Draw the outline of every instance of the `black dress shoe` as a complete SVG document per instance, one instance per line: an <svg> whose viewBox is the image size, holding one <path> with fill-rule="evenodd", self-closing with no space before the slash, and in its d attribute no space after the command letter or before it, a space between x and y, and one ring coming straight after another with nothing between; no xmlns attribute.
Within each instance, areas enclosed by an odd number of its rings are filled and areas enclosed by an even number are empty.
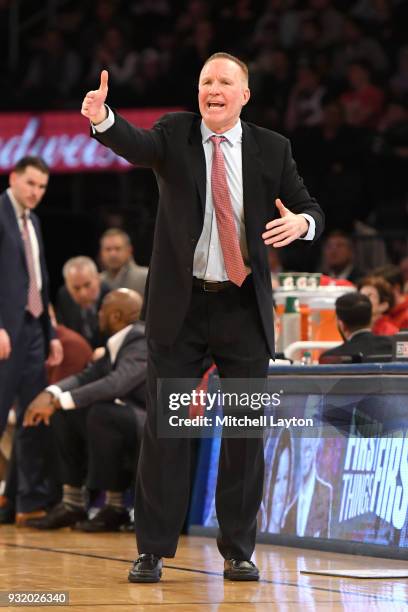
<svg viewBox="0 0 408 612"><path fill-rule="evenodd" d="M93 518L78 523L73 527L76 530L92 533L103 532L118 531L121 526L129 523L129 512L124 508L117 508L113 506L106 505L97 512Z"/></svg>
<svg viewBox="0 0 408 612"><path fill-rule="evenodd" d="M82 507L70 507L61 502L61 503L55 506L42 518L26 520L25 524L26 526L44 530L61 528L74 525L78 522L87 519L87 512Z"/></svg>
<svg viewBox="0 0 408 612"><path fill-rule="evenodd" d="M253 562L247 560L229 559L224 561L224 578L228 580L235 581L255 581L259 580L259 571Z"/></svg>
<svg viewBox="0 0 408 612"><path fill-rule="evenodd" d="M126 533L135 533L135 522L130 520L129 522L125 524L120 527L120 531Z"/></svg>
<svg viewBox="0 0 408 612"><path fill-rule="evenodd" d="M163 563L161 558L152 554L141 554L135 561L128 575L128 581L134 583L154 583L160 580L162 573L162 567Z"/></svg>

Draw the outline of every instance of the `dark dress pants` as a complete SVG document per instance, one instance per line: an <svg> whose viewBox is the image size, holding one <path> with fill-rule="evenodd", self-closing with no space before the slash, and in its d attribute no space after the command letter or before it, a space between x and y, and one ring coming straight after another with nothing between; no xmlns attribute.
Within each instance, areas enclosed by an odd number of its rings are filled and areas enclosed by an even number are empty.
<svg viewBox="0 0 408 612"><path fill-rule="evenodd" d="M0 435L4 430L10 408L14 404L16 409L17 423L14 443L16 491L16 508L18 512L29 512L45 507L49 499L49 483L47 477L46 452L49 442L50 433L48 428L42 424L36 427L23 427L22 424L26 408L36 395L42 391L46 385L45 359L46 359L43 328L39 320L35 319L26 313L19 336L12 342L12 351L8 360L0 362Z"/></svg>
<svg viewBox="0 0 408 612"><path fill-rule="evenodd" d="M121 405L111 402L99 402L88 407L66 410L59 410L53 415L51 422L59 457L62 482L78 488L85 484L91 490L125 491L130 485L136 468L145 417L145 412L140 408L129 405Z"/></svg>
<svg viewBox="0 0 408 612"><path fill-rule="evenodd" d="M139 553L153 553L159 556L171 557L175 555L179 535L186 515L190 491L190 467L192 456L192 439L174 439L158 437L156 429L157 399L157 379L184 378L199 378L204 357L209 350L222 378L266 378L269 356L251 277L248 277L242 288L234 287L218 292L206 292L194 286L189 310L178 338L172 346L161 345L153 340L149 341L147 400L147 416L136 483L135 506L136 537ZM256 517L262 499L264 462L262 438L223 438L221 448L216 495L217 515L220 529L217 540L218 547L224 558L249 559L254 551L256 532Z"/></svg>

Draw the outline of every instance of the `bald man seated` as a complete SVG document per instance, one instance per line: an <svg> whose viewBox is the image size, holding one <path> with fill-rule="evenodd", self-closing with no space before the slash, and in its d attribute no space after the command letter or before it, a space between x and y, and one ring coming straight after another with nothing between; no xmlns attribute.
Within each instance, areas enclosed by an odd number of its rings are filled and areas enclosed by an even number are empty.
<svg viewBox="0 0 408 612"><path fill-rule="evenodd" d="M60 460L63 489L63 500L39 520L32 520L26 525L40 529L56 529L69 526L88 532L115 531L129 522L129 515L124 505L123 494L132 482L136 466L145 417L146 344L143 325L139 320L143 298L136 292L128 289L118 289L107 294L103 300L99 313L99 326L101 333L108 337L105 354L78 375L70 376L48 387L37 396L28 407L24 422L25 427L35 426L42 422L52 427ZM83 496L84 484L88 489L106 491L105 504L92 519L88 519Z"/></svg>

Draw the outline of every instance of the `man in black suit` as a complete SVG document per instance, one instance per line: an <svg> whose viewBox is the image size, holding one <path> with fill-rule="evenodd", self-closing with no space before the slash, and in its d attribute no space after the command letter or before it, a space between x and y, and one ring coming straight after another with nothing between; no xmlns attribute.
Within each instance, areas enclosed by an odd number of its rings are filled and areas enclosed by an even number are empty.
<svg viewBox="0 0 408 612"><path fill-rule="evenodd" d="M102 340L98 325L98 312L104 297L110 290L109 286L105 283L101 282L96 265L91 258L84 256L70 258L63 266L63 275L65 283L58 291L56 304L57 318L58 322L77 332L85 338L94 349L102 345Z"/></svg>
<svg viewBox="0 0 408 612"><path fill-rule="evenodd" d="M325 352L320 355L319 361L326 364L331 358L335 359L343 357L349 357L358 356L359 360L363 362L369 357L378 356L378 360L381 361L381 357L389 357L392 352L392 343L389 336L380 336L374 335L371 331L372 305L368 297L358 292L354 292L344 294L337 299L335 305L338 329L344 341L341 345Z"/></svg>
<svg viewBox="0 0 408 612"><path fill-rule="evenodd" d="M15 440L17 461L18 478L16 506L17 514L16 521L21 524L32 513L42 512L48 500L44 452L46 431L42 428L36 431L29 431L22 427L23 418L27 406L46 383L45 362L48 358L49 365L58 365L62 360L62 347L52 328L48 311L48 278L39 221L34 211L45 193L49 177L49 169L42 159L35 157L24 157L17 163L9 178L9 188L0 195L0 435L4 432L10 407L15 404L17 416L17 427Z"/></svg>
<svg viewBox="0 0 408 612"><path fill-rule="evenodd" d="M43 421L47 424L51 423L60 459L63 487L63 500L44 517L27 521L27 525L41 529L55 529L72 525L80 521L78 528L88 532L95 532L116 530L130 519L124 504L123 493L131 483L137 461L145 416L146 348L144 325L139 321L142 299L138 293L127 289L119 289L106 294L99 313L100 332L109 336L105 355L77 375L70 376L48 387L37 396L27 409L24 425L28 427ZM93 518L88 520L81 488L85 481L89 489L106 491L106 504Z"/></svg>
<svg viewBox="0 0 408 612"><path fill-rule="evenodd" d="M323 215L319 206L310 196L297 173L288 141L284 137L240 120L240 113L250 96L247 66L238 59L223 52L209 57L200 74L198 98L201 116L191 113L166 114L151 130L135 128L106 106L108 72L102 70L99 90L88 92L83 101L82 114L91 120L94 137L133 163L153 168L158 182L160 196L154 243L145 298L148 347L147 417L136 486L135 524L139 554L127 578L132 582L156 582L161 578L162 557L174 557L188 505L191 452L190 440L158 438L156 429L157 413L157 379L198 379L207 351L211 354L222 378L265 378L270 354L274 354L271 286L266 244L282 247L299 238L311 240L319 236L323 228ZM250 560L255 544L257 514L263 491L263 451L261 438L222 440L216 499L217 514L220 528L217 543L224 560L224 578L234 580L257 580L260 572Z"/></svg>

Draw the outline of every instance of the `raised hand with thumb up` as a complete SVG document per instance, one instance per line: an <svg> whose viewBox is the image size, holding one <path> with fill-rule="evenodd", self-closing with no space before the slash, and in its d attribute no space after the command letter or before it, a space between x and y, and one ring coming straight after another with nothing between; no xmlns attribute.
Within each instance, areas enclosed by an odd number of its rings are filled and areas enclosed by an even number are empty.
<svg viewBox="0 0 408 612"><path fill-rule="evenodd" d="M274 201L280 214L280 218L275 219L266 224L266 230L262 235L265 245L273 245L273 247L278 248L285 246L297 239L303 236L307 233L309 227L308 222L303 215L294 213L284 206L281 200L279 198Z"/></svg>
<svg viewBox="0 0 408 612"><path fill-rule="evenodd" d="M100 80L99 89L90 91L86 94L81 107L81 114L88 118L95 125L102 122L107 116L107 111L105 106L105 102L108 92L108 70L102 70Z"/></svg>

